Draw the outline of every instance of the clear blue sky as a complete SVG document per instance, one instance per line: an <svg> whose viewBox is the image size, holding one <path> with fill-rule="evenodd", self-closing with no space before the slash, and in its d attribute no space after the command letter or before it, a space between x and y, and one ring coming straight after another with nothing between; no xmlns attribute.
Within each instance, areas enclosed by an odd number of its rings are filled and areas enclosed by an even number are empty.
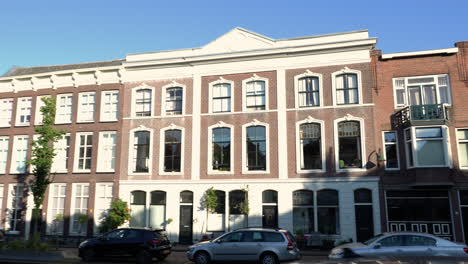
<svg viewBox="0 0 468 264"><path fill-rule="evenodd" d="M124 58L125 54L202 46L233 28L239 26L272 38L283 38L340 32L362 29L368 29L371 36L379 38L377 47L387 53L452 47L454 42L468 39L468 0L420 1L405 0L355 1L284 0L280 1L246 0L229 1L219 0L166 1L162 0L140 1L121 0L37 1L9 1L5 0L0 3L0 75L7 71L12 65L25 66L52 65Z"/></svg>

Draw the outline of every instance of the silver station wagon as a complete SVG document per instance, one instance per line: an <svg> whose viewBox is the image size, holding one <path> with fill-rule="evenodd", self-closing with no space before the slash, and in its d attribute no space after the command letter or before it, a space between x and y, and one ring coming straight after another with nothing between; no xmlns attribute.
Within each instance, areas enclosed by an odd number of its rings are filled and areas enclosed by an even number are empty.
<svg viewBox="0 0 468 264"><path fill-rule="evenodd" d="M230 232L210 241L203 242L193 245L188 248L187 255L188 259L198 264L206 264L212 261L259 261L263 264L276 264L282 261L295 260L300 258L300 253L293 235L287 230L281 229L259 228L246 228Z"/></svg>
<svg viewBox="0 0 468 264"><path fill-rule="evenodd" d="M352 243L344 244L334 248L328 256L332 259L348 258L367 257L373 258L384 257L430 257L434 256L441 257L457 257L468 258L468 248L465 244L460 244L428 234L407 232L402 232L398 233L386 233L378 235L371 239L363 243Z"/></svg>

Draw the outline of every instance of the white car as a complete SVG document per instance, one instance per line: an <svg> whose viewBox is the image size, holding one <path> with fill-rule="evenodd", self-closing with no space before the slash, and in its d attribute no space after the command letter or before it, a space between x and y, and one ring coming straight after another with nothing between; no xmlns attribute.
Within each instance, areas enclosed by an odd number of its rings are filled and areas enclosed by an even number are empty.
<svg viewBox="0 0 468 264"><path fill-rule="evenodd" d="M399 233L386 233L378 235L368 241L361 243L348 243L336 247L329 253L329 258L334 259L348 258L367 257L375 258L380 257L424 257L439 256L468 258L468 248L466 245L457 243L428 234L422 233L401 232Z"/></svg>

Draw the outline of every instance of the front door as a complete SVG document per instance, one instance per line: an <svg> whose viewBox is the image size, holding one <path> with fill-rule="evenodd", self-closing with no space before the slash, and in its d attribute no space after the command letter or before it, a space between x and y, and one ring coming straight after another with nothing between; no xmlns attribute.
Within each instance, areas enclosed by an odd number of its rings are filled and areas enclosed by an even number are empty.
<svg viewBox="0 0 468 264"><path fill-rule="evenodd" d="M192 217L193 207L192 205L181 205L180 208L180 220L179 239L179 243L184 244L191 244L192 242L192 225L193 221Z"/></svg>
<svg viewBox="0 0 468 264"><path fill-rule="evenodd" d="M278 213L277 206L263 206L263 227L276 228L278 227Z"/></svg>
<svg viewBox="0 0 468 264"><path fill-rule="evenodd" d="M363 242L369 239L374 236L373 223L373 214L372 205L356 205L355 208L356 227L357 241L359 242Z"/></svg>

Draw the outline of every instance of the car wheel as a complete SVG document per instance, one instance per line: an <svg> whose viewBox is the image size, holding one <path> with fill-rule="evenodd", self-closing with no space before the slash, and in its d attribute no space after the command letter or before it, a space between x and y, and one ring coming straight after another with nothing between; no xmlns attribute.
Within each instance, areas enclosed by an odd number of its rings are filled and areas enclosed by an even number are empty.
<svg viewBox="0 0 468 264"><path fill-rule="evenodd" d="M95 255L94 250L90 248L88 248L84 250L82 254L82 260L86 262L89 262L93 260Z"/></svg>
<svg viewBox="0 0 468 264"><path fill-rule="evenodd" d="M208 254L209 253L204 252L200 252L196 254L194 258L194 262L197 264L206 264L210 263L210 258Z"/></svg>
<svg viewBox="0 0 468 264"><path fill-rule="evenodd" d="M155 257L160 261L161 261L167 258L169 254L165 254L167 255L159 255Z"/></svg>
<svg viewBox="0 0 468 264"><path fill-rule="evenodd" d="M152 258L150 254L147 250L142 250L139 252L138 253L136 257L137 259L137 264L143 264L152 263Z"/></svg>
<svg viewBox="0 0 468 264"><path fill-rule="evenodd" d="M277 264L279 263L278 259L276 255L272 253L267 253L263 254L260 260L260 263L263 264Z"/></svg>

